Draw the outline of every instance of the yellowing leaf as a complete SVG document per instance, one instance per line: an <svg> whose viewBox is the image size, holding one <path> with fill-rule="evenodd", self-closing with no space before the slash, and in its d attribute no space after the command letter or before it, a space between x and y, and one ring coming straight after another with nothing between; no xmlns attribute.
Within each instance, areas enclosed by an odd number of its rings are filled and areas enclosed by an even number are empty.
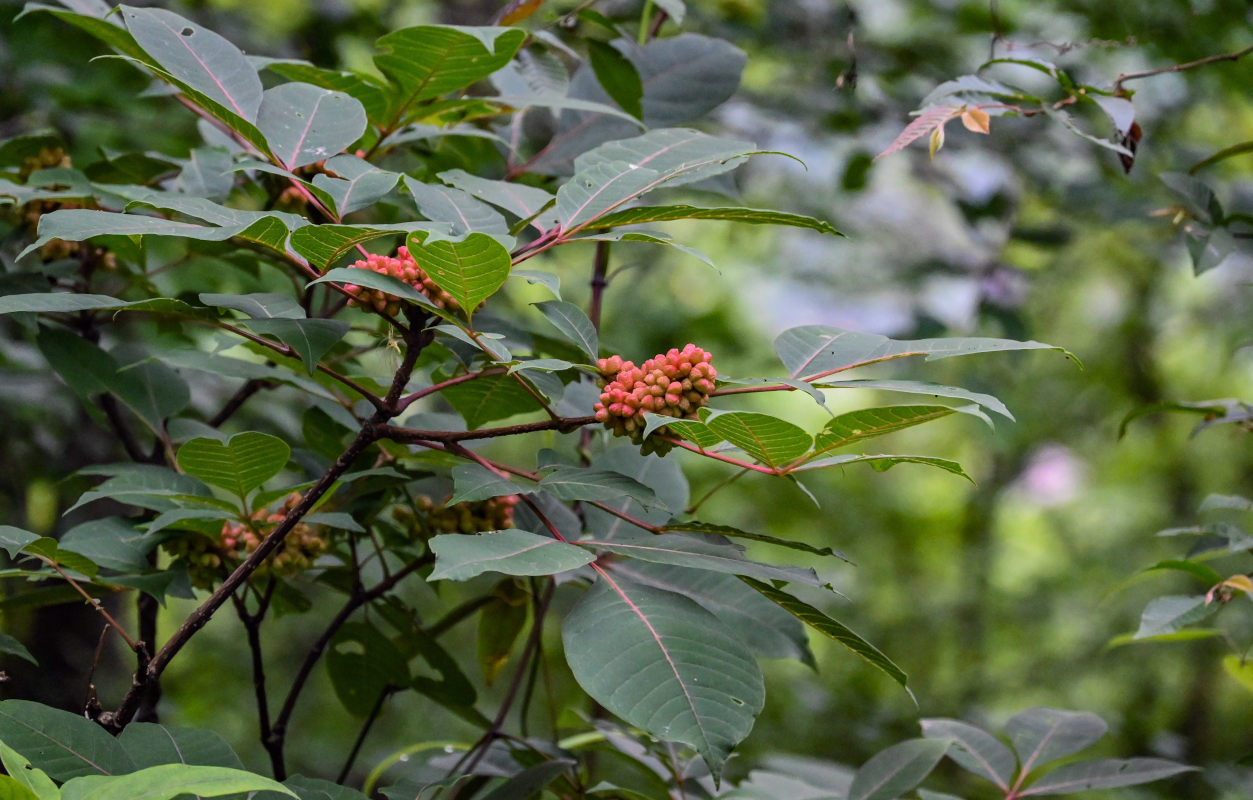
<svg viewBox="0 0 1253 800"><path fill-rule="evenodd" d="M929 155L933 161L935 154L942 148L944 141L944 126L942 122L940 125L935 128L930 137Z"/></svg>
<svg viewBox="0 0 1253 800"><path fill-rule="evenodd" d="M990 117L986 112L978 108L969 108L960 115L960 119L964 127L970 131L986 135L990 133Z"/></svg>

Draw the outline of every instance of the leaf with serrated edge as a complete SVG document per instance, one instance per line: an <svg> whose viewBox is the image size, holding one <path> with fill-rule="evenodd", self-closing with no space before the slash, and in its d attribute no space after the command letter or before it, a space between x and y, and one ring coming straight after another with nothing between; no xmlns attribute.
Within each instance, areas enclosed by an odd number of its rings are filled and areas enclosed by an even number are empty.
<svg viewBox="0 0 1253 800"><path fill-rule="evenodd" d="M664 740L684 743L696 748L717 780L732 748L747 736L764 703L764 684L754 656L716 616L688 598L603 575L566 617L562 632L566 658L579 684L598 702L623 719Z"/></svg>
<svg viewBox="0 0 1253 800"><path fill-rule="evenodd" d="M907 676L904 671L879 650L847 627L810 605L768 584L749 578L741 577L746 583L814 629L843 645L885 673L908 691Z"/></svg>
<svg viewBox="0 0 1253 800"><path fill-rule="evenodd" d="M550 537L515 528L472 535L460 534L439 535L431 539L430 546L436 557L435 567L428 580L465 580L488 571L523 576L551 575L577 568L593 561L595 556L586 550Z"/></svg>

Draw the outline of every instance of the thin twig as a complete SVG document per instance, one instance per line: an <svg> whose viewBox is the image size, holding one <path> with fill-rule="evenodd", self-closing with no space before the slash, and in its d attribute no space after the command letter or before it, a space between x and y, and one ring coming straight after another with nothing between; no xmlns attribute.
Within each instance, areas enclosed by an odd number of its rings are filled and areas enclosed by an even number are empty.
<svg viewBox="0 0 1253 800"><path fill-rule="evenodd" d="M370 730L379 717L385 702L388 697L397 690L389 684L383 688L366 718L345 762L338 775L335 782L342 785L346 780Z"/></svg>
<svg viewBox="0 0 1253 800"><path fill-rule="evenodd" d="M559 418L494 428L486 428L469 431L446 431L413 429L390 425L384 425L379 427L379 437L405 444L425 443L433 441L451 443L469 440L493 438L551 430L567 433L579 428L597 422L594 416Z"/></svg>
<svg viewBox="0 0 1253 800"><path fill-rule="evenodd" d="M1123 74L1116 79L1113 85L1114 94L1120 95L1125 82L1163 74L1179 72L1224 61L1236 61L1253 52L1253 45L1231 53L1214 55L1188 62L1140 72Z"/></svg>
<svg viewBox="0 0 1253 800"><path fill-rule="evenodd" d="M34 556L52 568L79 594L84 598L86 602L99 612L124 640L132 652L141 653L142 649L137 641L130 636L123 627L113 617L104 606L101 600L92 596L55 561L42 555Z"/></svg>

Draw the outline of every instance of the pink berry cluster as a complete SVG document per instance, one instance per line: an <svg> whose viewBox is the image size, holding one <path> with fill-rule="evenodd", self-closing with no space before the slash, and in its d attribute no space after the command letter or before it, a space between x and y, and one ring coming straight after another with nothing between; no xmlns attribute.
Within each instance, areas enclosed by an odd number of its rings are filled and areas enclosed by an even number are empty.
<svg viewBox="0 0 1253 800"><path fill-rule="evenodd" d="M165 542L164 547L175 556L185 557L192 584L200 588L209 589L257 549L263 539L301 500L301 493L293 493L275 510L262 509L254 513L248 523L225 522L217 540L199 534ZM310 524L298 523L285 537L278 549L262 564L256 575L289 576L311 567L314 561L329 549L330 541Z"/></svg>
<svg viewBox="0 0 1253 800"><path fill-rule="evenodd" d="M395 257L372 254L354 263L353 267L367 269L396 278L410 285L427 296L437 307L455 312L460 308L454 298L439 287L416 262L405 246L401 246ZM348 284L343 288L360 298L349 301L349 305L362 307L395 316L400 313L401 302L396 296L377 290Z"/></svg>
<svg viewBox="0 0 1253 800"><path fill-rule="evenodd" d="M597 361L605 383L599 401L594 407L595 417L613 431L615 436L626 436L641 445L643 452L665 453L672 445L658 437L644 438L644 412L684 419L696 419L698 410L706 404L709 396L714 390L717 373L711 362L711 354L689 342L682 350L673 348L646 361L639 367L617 355Z"/></svg>

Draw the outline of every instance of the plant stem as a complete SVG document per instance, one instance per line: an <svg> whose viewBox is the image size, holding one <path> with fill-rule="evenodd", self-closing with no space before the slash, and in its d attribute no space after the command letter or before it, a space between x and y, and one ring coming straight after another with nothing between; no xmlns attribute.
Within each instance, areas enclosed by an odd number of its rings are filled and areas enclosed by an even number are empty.
<svg viewBox="0 0 1253 800"><path fill-rule="evenodd" d="M395 692L395 687L387 685L380 693L363 724L346 760L337 777L335 782L342 785L346 780L370 730L380 715L386 699Z"/></svg>
<svg viewBox="0 0 1253 800"><path fill-rule="evenodd" d="M90 605L103 616L109 625L113 627L124 640L130 649L137 654L142 653L142 649L139 643L128 634L125 630L104 607L101 599L93 597L57 563L53 560L44 556L36 555L38 559L52 568Z"/></svg>
<svg viewBox="0 0 1253 800"><path fill-rule="evenodd" d="M1118 95L1122 92L1123 84L1128 81L1141 79L1167 73L1179 72L1224 61L1236 61L1253 52L1253 45L1231 53L1214 55L1188 62L1140 72L1123 74L1116 79L1113 85L1114 94Z"/></svg>

